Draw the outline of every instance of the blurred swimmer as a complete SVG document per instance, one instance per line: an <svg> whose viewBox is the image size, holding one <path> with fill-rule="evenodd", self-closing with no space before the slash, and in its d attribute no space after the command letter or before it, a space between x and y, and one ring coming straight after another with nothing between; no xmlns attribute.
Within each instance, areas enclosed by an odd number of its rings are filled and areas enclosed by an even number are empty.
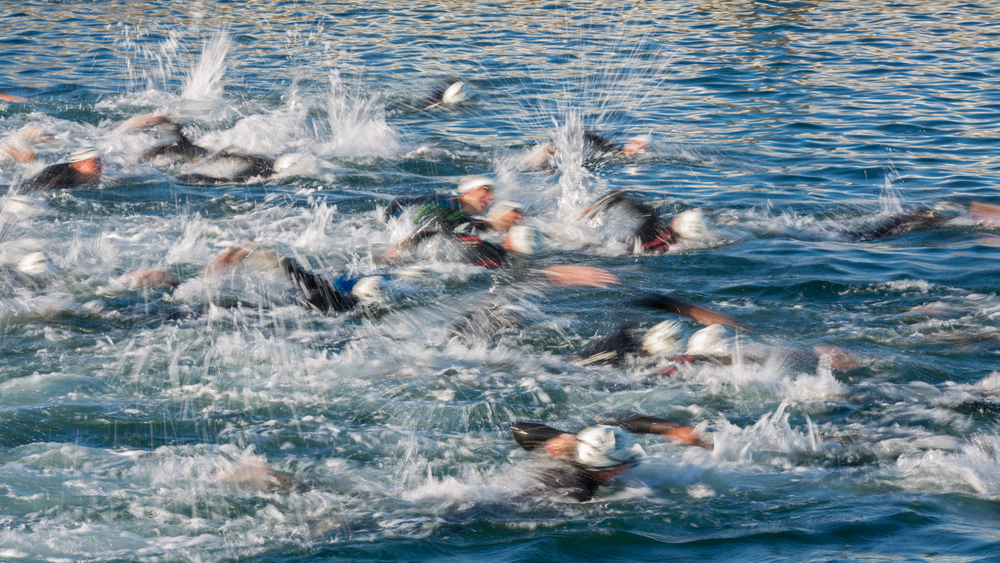
<svg viewBox="0 0 1000 563"><path fill-rule="evenodd" d="M119 125L118 131L128 133L147 130L159 131L165 138L164 142L142 153L142 160L156 165L167 166L185 165L193 168L190 173L178 176L178 182L195 185L210 185L228 183L244 183L255 179L264 180L290 167L294 161L293 155L283 155L275 159L263 155L251 154L232 146L212 155L209 150L190 141L177 123L164 114L152 113L134 117Z"/></svg>
<svg viewBox="0 0 1000 563"><path fill-rule="evenodd" d="M527 451L542 454L547 462L540 477L543 490L562 498L584 502L592 498L600 486L623 474L640 462L642 454L631 434L658 434L669 442L702 447L711 450L713 446L701 438L695 428L678 424L663 419L631 413L613 413L577 434L566 432L538 423L518 422L510 426L510 430L517 444ZM278 471L261 459L247 459L221 473L220 478L240 488L281 494L298 493L324 488L322 483L298 480Z"/></svg>
<svg viewBox="0 0 1000 563"><path fill-rule="evenodd" d="M29 253L19 259L15 267L0 267L0 288L7 290L22 288L36 290L48 286L52 281L53 275L59 270L45 252L38 251Z"/></svg>
<svg viewBox="0 0 1000 563"><path fill-rule="evenodd" d="M254 268L283 273L296 287L296 301L303 306L321 311L341 312L353 309L360 301L370 299L378 294L378 286L387 276L378 275L357 277L341 276L330 282L321 276L305 269L293 259L252 243L245 243L227 247L206 264L200 276L204 279L217 278L230 272L238 265L248 265ZM167 288L179 286L182 280L170 269L154 269L135 272L121 277L118 281L132 288Z"/></svg>
<svg viewBox="0 0 1000 563"><path fill-rule="evenodd" d="M625 191L619 190L608 193L580 214L580 220L594 221L611 210L621 210L633 217L636 224L623 236L627 254L652 254L668 252L672 246L676 245L684 239L695 239L703 237L707 231L703 215L699 210L691 210L680 213L668 223L661 220L651 206L640 201L634 196Z"/></svg>
<svg viewBox="0 0 1000 563"><path fill-rule="evenodd" d="M713 446L701 438L694 427L682 425L663 419L630 413L615 413L576 434L562 431L539 423L517 422L511 426L511 433L517 444L527 451L541 453L548 462L542 470L540 477L542 488L553 495L582 502L592 499L599 487L638 464L642 454L634 441L633 434L659 434L670 442L702 447L711 450Z"/></svg>
<svg viewBox="0 0 1000 563"><path fill-rule="evenodd" d="M414 200L395 200L384 213L385 218L399 217L408 206L419 206L414 216L415 230L405 239L383 254L379 261L385 263L400 257L402 252L413 250L422 242L438 234L444 235L460 245L471 263L490 269L513 265L513 255L525 255L534 251L534 239L530 231L519 229L524 208L512 202L504 202L492 219L479 215L488 208L493 199L494 184L490 178L482 176L465 177L459 184L456 196L436 196ZM603 269L579 266L549 266L532 271L555 285L566 286L605 287L618 281L618 277ZM501 227L508 231L501 244L487 243L479 236L482 232Z"/></svg>
<svg viewBox="0 0 1000 563"><path fill-rule="evenodd" d="M445 107L454 106L468 100L471 96L465 81L458 79L450 79L441 86L435 89L429 97L415 108L419 110L428 110L440 107Z"/></svg>
<svg viewBox="0 0 1000 563"><path fill-rule="evenodd" d="M401 252L413 250L422 242L437 234L456 236L463 234L472 234L489 228L487 221L481 214L489 207L494 198L495 184L490 178L483 176L469 176L462 179L457 186L457 195L450 196L442 195L406 200L394 200L383 213L383 219L398 217L409 207L417 207L412 220L417 226L407 238L395 245L383 255L387 258L397 258Z"/></svg>
<svg viewBox="0 0 1000 563"><path fill-rule="evenodd" d="M584 162L591 162L602 161L617 158L636 158L646 153L650 150L652 139L650 135L642 135L630 138L624 145L620 146L604 137L590 132L583 132L584 150ZM544 169L552 166L559 154L555 142L549 142L535 148L522 162L521 168L528 171Z"/></svg>
<svg viewBox="0 0 1000 563"><path fill-rule="evenodd" d="M94 148L84 147L73 150L67 161L49 166L42 170L39 174L22 184L20 188L25 191L41 191L76 188L95 184L100 181L104 167L104 161Z"/></svg>

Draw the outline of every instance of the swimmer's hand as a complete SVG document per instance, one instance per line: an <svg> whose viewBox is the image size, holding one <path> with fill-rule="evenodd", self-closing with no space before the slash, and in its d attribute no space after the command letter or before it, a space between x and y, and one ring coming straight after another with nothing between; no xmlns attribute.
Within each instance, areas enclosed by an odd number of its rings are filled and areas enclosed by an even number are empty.
<svg viewBox="0 0 1000 563"><path fill-rule="evenodd" d="M619 283L618 277L604 269L584 266L551 266L542 270L547 276L551 283L561 286L576 286L606 288L611 284Z"/></svg>
<svg viewBox="0 0 1000 563"><path fill-rule="evenodd" d="M205 266L202 273L202 277L210 277L228 270L236 265L248 256L257 246L249 243L244 245L233 245L228 247L218 254Z"/></svg>
<svg viewBox="0 0 1000 563"><path fill-rule="evenodd" d="M661 433L664 438L671 442L701 447L709 450L713 450L713 445L702 439L693 427L687 426L678 426L669 429Z"/></svg>
<svg viewBox="0 0 1000 563"><path fill-rule="evenodd" d="M570 459L574 456L576 449L576 435L565 433L550 439L545 442L544 446L548 455L555 459Z"/></svg>

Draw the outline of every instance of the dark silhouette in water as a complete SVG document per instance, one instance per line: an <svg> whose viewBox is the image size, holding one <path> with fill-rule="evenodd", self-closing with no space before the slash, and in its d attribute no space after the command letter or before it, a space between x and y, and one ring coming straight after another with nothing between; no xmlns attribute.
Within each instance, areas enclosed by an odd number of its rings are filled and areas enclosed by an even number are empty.
<svg viewBox="0 0 1000 563"><path fill-rule="evenodd" d="M185 135L180 125L173 121L166 115L153 113L137 116L126 121L118 129L122 131L131 132L155 129L165 134L166 141L145 151L140 159L154 164L166 166L190 165L195 167L193 172L178 176L177 180L185 184L202 185L210 185L226 183L243 183L253 179L267 179L284 167L285 162L262 155L250 154L236 148L227 148L212 155L209 150L194 143Z"/></svg>
<svg viewBox="0 0 1000 563"><path fill-rule="evenodd" d="M169 164L188 163L207 158L211 152L207 149L194 144L184 134L179 124L172 122L163 123L159 128L167 133L172 140L166 143L155 146L144 152L141 159L148 162L165 162Z"/></svg>
<svg viewBox="0 0 1000 563"><path fill-rule="evenodd" d="M340 312L351 310L358 304L360 300L351 292L359 280L354 278L339 278L332 283L327 281L323 276L306 270L295 260L268 249L262 249L253 244L241 244L231 246L222 251L207 264L201 274L203 278L210 278L230 270L254 254L262 259L256 263L262 267L276 268L285 274L294 284L298 293L297 301L304 306L325 312L329 311ZM132 287L177 287L182 281L170 270L144 270L121 277L122 282ZM345 290L338 288L339 283Z"/></svg>
<svg viewBox="0 0 1000 563"><path fill-rule="evenodd" d="M79 148L72 152L68 161L48 166L37 175L21 185L21 189L25 191L44 191L75 188L95 184L100 181L104 167L103 160L93 148Z"/></svg>
<svg viewBox="0 0 1000 563"><path fill-rule="evenodd" d="M928 229L935 227L951 219L951 215L929 208L925 208L903 213L888 218L871 229L861 231L846 229L836 229L837 233L852 240L860 242L872 241Z"/></svg>

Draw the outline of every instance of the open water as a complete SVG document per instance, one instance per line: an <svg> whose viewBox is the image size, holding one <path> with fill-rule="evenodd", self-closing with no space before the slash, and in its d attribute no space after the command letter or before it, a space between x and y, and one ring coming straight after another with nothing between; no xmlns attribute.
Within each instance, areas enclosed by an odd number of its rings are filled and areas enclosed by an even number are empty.
<svg viewBox="0 0 1000 563"><path fill-rule="evenodd" d="M998 226L961 211L970 200L1000 204L1000 26L996 2L824 2L716 1L590 2L30 1L0 5L0 91L30 100L0 103L0 137L9 141L31 124L55 135L35 146L40 162L0 161L0 184L15 185L83 145L97 146L109 164L100 186L5 199L0 222L0 263L8 272L26 254L43 250L55 263L46 286L32 289L6 280L0 299L0 559L7 561L316 561L329 560L654 561L994 561L1000 558L1000 320ZM249 275L223 290L197 277L202 267L229 243L252 240L291 255L327 277L376 271L372 260L405 235L406 225L379 225L377 211L395 196L445 192L467 173L495 175L502 197L529 205L528 222L546 236L533 262L605 267L622 280L607 289L555 287L494 277L437 253L399 267L381 299L345 315L320 314L289 303L285 289ZM640 436L644 463L584 504L531 493L539 463L515 446L507 429L513 420L536 421L575 431L615 409L636 411L696 426L714 445L713 452ZM580 367L561 358L628 321L637 331L675 317L690 334L696 322L633 306L637 290L657 291L738 318L753 330L739 334L734 365L691 367L655 386L643 383L653 359L616 367ZM181 185L170 170L138 161L156 136L115 130L122 120L154 110L171 114L202 147L296 155L292 169L264 182L203 187ZM623 256L602 234L614 225L581 224L576 217L591 201L614 189L632 189L665 216L700 208L711 228L704 237L662 256ZM449 337L448 322L501 294L511 297L527 320L525 327L470 341ZM918 206L939 206L953 218L935 228L863 243L841 235ZM640 158L585 162L579 147L583 129L617 141L649 133L653 149ZM173 291L129 289L118 280L129 271L168 267L188 281ZM449 76L465 79L472 97L456 106L413 109ZM251 478L264 463L313 486L275 493ZM519 159L550 138L563 150L554 168L524 172ZM811 353L820 344L853 351L859 365L841 370ZM244 306L221 307L232 290Z"/></svg>

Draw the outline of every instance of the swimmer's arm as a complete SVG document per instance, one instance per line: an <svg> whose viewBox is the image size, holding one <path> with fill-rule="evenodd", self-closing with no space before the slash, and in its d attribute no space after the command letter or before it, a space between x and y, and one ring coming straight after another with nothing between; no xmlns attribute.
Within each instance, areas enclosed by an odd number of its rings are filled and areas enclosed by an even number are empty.
<svg viewBox="0 0 1000 563"><path fill-rule="evenodd" d="M33 162L37 158L34 150L26 145L0 142L0 152L17 161L23 163L28 163Z"/></svg>
<svg viewBox="0 0 1000 563"><path fill-rule="evenodd" d="M576 286L606 288L610 285L618 283L619 277L606 270L599 268L580 266L550 266L537 271L553 284L560 286Z"/></svg>
<svg viewBox="0 0 1000 563"><path fill-rule="evenodd" d="M161 113L150 113L133 117L123 122L118 126L117 131L123 133L132 133L158 125L171 122L170 118L166 115Z"/></svg>
<svg viewBox="0 0 1000 563"><path fill-rule="evenodd" d="M701 438L693 427L681 425L664 419L636 414L618 413L612 415L604 422L620 426L630 432L644 434L658 434L671 441L676 441L684 444L697 446L712 450L712 445Z"/></svg>
<svg viewBox="0 0 1000 563"><path fill-rule="evenodd" d="M538 423L522 422L518 422L511 425L510 431L517 444L526 450L531 451L545 445L548 441L552 439L569 433Z"/></svg>

